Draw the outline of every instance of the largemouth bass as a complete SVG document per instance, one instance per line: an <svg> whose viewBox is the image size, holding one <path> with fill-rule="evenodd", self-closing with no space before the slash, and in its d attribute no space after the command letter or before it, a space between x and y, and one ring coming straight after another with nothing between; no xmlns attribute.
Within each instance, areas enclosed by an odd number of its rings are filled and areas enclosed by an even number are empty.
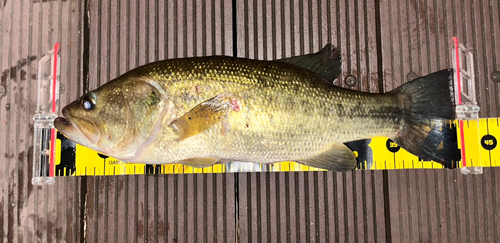
<svg viewBox="0 0 500 243"><path fill-rule="evenodd" d="M340 73L340 51L329 44L318 53L272 61L267 61L221 56L184 58L167 60L151 63L132 70L90 92L63 108L61 117L55 119L54 126L62 133L75 142L125 162L156 164L177 163L197 167L204 167L231 161L266 163L292 161L319 168L337 171L351 171L357 166L355 154L343 143L380 136L391 138L403 148L418 156L432 159L445 165L451 165L453 148L439 143L442 135L431 128L435 122L455 119L453 96L452 70L443 70L409 82L385 94L366 93L337 87L332 82Z"/></svg>

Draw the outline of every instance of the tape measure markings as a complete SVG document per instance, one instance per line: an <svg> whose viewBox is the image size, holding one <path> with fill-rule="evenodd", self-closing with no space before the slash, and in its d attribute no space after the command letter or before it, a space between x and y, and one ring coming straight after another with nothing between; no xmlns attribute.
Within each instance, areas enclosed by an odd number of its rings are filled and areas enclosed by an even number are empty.
<svg viewBox="0 0 500 243"><path fill-rule="evenodd" d="M500 166L500 164L498 164L498 160L500 156L500 151L498 147L498 140L495 136L494 134L500 134L500 127L498 123L498 118L494 120L489 120L487 124L488 124L488 135L490 135L492 139L490 147L486 147L491 149L488 150L490 157L490 164L492 164L492 166Z"/></svg>
<svg viewBox="0 0 500 243"><path fill-rule="evenodd" d="M67 148L67 141L62 142L61 136L57 136L56 147L59 151L55 156L56 176L112 175L125 174L170 174L193 173L224 173L228 171L227 164L218 164L211 167L201 168L195 168L178 164L158 165L130 164L122 162L113 158L98 153L88 148L78 145L74 145L74 161L66 161L67 155L62 156L63 150ZM382 137L377 137L364 141L360 141L356 144L345 144L357 146L354 150L358 160L357 165L358 169L388 169L405 169L422 168L435 169L444 168L440 163L425 161L400 147L390 139ZM496 134L500 134L499 118L492 118L488 119L480 119L478 124L475 120L464 122L464 135L467 139L466 144L469 166L480 166L485 167L500 166L500 151ZM230 170L239 172L246 171L322 171L322 169L314 168L293 162L285 161L273 165L261 164L246 167L238 166ZM450 129L458 137L457 128L458 122L454 121L439 127L438 129ZM458 149L462 149L461 144L457 143Z"/></svg>
<svg viewBox="0 0 500 243"><path fill-rule="evenodd" d="M487 150L488 154L489 162L491 167L491 150L495 148L493 147L496 147L496 144L493 144L496 139L491 135L490 134L489 126L489 122L486 122L486 128L487 134L483 136L481 136L481 144L483 148ZM484 140L484 144L483 146L483 142Z"/></svg>
<svg viewBox="0 0 500 243"><path fill-rule="evenodd" d="M480 121L479 132L479 143L481 160L480 163L481 166L491 166L491 151L488 150L488 149L486 145L482 143L484 142L488 143L488 139L484 141L484 138L488 138L489 134L490 134L490 130L489 126L490 126L489 122L485 121L481 120L483 121Z"/></svg>

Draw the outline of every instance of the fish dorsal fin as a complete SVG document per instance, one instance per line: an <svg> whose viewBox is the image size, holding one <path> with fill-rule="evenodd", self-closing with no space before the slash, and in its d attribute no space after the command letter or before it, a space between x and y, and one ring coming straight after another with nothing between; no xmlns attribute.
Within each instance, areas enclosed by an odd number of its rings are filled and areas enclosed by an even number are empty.
<svg viewBox="0 0 500 243"><path fill-rule="evenodd" d="M188 112L171 122L169 126L173 128L179 135L178 141L180 141L203 132L216 124L222 122L223 124L227 113L232 109L237 109L237 100L229 93L225 92L218 95L199 104Z"/></svg>
<svg viewBox="0 0 500 243"><path fill-rule="evenodd" d="M281 59L276 60L282 62L283 62L295 65L304 68L321 75L327 79L328 81L332 82L340 75L341 71L341 59L340 50L332 45L328 43L322 50L316 53L298 56Z"/></svg>
<svg viewBox="0 0 500 243"><path fill-rule="evenodd" d="M314 156L307 158L298 160L297 162L305 165L328 170L340 172L344 172L354 170L356 167L357 160L353 152L345 145L341 143L335 143L332 147L324 152Z"/></svg>

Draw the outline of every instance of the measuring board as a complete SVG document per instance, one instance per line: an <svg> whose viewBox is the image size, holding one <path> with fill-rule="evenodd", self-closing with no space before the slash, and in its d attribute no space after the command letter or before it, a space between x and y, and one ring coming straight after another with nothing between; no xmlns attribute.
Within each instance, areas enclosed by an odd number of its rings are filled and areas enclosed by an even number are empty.
<svg viewBox="0 0 500 243"><path fill-rule="evenodd" d="M76 144L59 133L56 142L55 176L117 175L144 174L168 174L191 173L214 173L237 172L268 171L324 171L319 169L292 162L284 162L272 164L267 164L232 162L222 165L216 165L204 168L195 168L188 166L176 164L162 165L150 165L125 163L92 150L86 147ZM353 150L358 160L357 170L411 169L423 168L430 169L443 169L442 165L436 162L426 160L413 155L401 148L390 139L382 137L375 138L346 143L347 146ZM480 137L478 141L467 139L468 145L466 151L469 159L467 167L500 167L500 150L497 146L497 139L500 135L500 129L499 118L489 118L487 119L479 119L479 124L475 121L465 121L464 132L466 138ZM447 139L442 143L457 143L456 160L455 167L463 167L460 160L461 148L457 140L457 122L434 128L435 129L443 129ZM479 125L479 134L476 133Z"/></svg>
<svg viewBox="0 0 500 243"><path fill-rule="evenodd" d="M235 162L220 164L204 168L195 168L179 164L159 165L150 165L126 163L99 153L88 148L75 143L56 131L53 125L54 119L58 116L59 106L59 43L39 61L37 109L34 118L35 135L34 140L33 174L32 183L37 185L50 184L55 182L54 178L60 176L88 176L111 175L152 174L208 173L252 172L259 171L322 171L323 169L314 168L293 162L285 162L270 164ZM457 120L450 122L435 121L430 130L439 129L439 133L444 135L441 143L451 145L456 148L451 168L461 168L461 172L465 174L482 174L482 167L495 167L500 166L500 151L497 147L497 139L500 135L499 118L478 118L479 108L476 103L472 52L459 43L455 36L452 40L454 48L451 52L452 65L454 69L454 85ZM426 169L443 169L442 165L425 158L420 158L401 148L389 138L377 137L369 139L345 143L357 155L357 170Z"/></svg>

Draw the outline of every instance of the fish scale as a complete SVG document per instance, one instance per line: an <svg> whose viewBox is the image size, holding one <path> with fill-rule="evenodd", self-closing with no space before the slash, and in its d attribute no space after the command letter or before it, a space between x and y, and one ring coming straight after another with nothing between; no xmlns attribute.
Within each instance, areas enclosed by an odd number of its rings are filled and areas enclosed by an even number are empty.
<svg viewBox="0 0 500 243"><path fill-rule="evenodd" d="M165 157L166 151L175 155L170 160L175 161L188 157L201 157L211 155L231 159L247 161L258 161L267 163L311 156L327 149L335 142L351 141L376 136L391 136L399 129L400 123L390 113L384 118L375 120L370 116L366 116L384 107L391 108L396 98L341 89L332 85L326 85L322 77L309 71L284 63L242 59L227 57L217 58L195 58L165 61L144 66L140 71L134 74L158 83L182 114L188 111L200 103L224 92L232 93L240 97L243 104L242 112L230 112L228 122L231 128L228 135L221 135L221 126L215 126L202 135L184 142L175 144L171 142L159 141L150 161L160 160ZM204 92L197 93L194 86L201 86ZM172 137L165 133L165 141L171 141ZM342 103L343 111L339 111L338 105ZM193 98L186 100L186 92ZM177 69L181 71L172 72Z"/></svg>
<svg viewBox="0 0 500 243"><path fill-rule="evenodd" d="M97 151L126 162L153 164L179 163L190 166L201 167L232 161L267 163L294 161L310 166L337 171L347 171L356 168L356 159L352 151L342 143L373 137L388 137L399 143L411 153L430 158L442 163L450 163L450 147L433 147L440 138L439 132L431 132L432 121L453 119L455 114L450 92L450 70L445 70L414 80L386 94L371 94L338 87L331 82L340 74L340 52L329 45L318 53L272 61L266 61L220 56L183 58L166 60L147 64L130 71L83 96L63 109L63 117L58 118L54 123L58 130L74 141Z"/></svg>

